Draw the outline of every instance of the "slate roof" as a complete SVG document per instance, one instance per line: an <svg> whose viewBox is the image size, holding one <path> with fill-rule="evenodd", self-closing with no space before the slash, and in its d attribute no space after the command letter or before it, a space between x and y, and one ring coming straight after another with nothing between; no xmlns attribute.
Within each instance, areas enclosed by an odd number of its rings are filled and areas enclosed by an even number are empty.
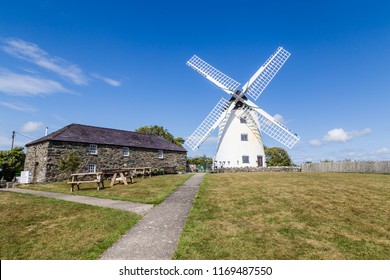
<svg viewBox="0 0 390 280"><path fill-rule="evenodd" d="M129 131L106 128L75 124L71 124L46 136L33 141L26 144L26 147L46 141L62 141L84 143L113 145L118 146L165 150L172 151L185 152L187 150L174 144L157 135L145 134Z"/></svg>

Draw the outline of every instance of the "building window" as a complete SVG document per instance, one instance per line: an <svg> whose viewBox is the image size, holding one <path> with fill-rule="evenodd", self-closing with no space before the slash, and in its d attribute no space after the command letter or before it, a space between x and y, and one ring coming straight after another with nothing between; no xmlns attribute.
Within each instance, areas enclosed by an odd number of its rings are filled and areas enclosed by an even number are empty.
<svg viewBox="0 0 390 280"><path fill-rule="evenodd" d="M163 159L164 157L164 155L163 150L158 150L158 157L159 159Z"/></svg>
<svg viewBox="0 0 390 280"><path fill-rule="evenodd" d="M247 123L246 117L240 117L240 123L245 124Z"/></svg>
<svg viewBox="0 0 390 280"><path fill-rule="evenodd" d="M242 163L249 163L249 156L242 156Z"/></svg>
<svg viewBox="0 0 390 280"><path fill-rule="evenodd" d="M241 134L241 141L248 141L248 134Z"/></svg>
<svg viewBox="0 0 390 280"><path fill-rule="evenodd" d="M89 153L92 154L97 154L97 145L95 144L90 144L89 149Z"/></svg>
<svg viewBox="0 0 390 280"><path fill-rule="evenodd" d="M88 164L88 172L91 173L95 173L96 171L96 164Z"/></svg>
<svg viewBox="0 0 390 280"><path fill-rule="evenodd" d="M123 156L128 157L129 155L129 148L127 147L123 147Z"/></svg>

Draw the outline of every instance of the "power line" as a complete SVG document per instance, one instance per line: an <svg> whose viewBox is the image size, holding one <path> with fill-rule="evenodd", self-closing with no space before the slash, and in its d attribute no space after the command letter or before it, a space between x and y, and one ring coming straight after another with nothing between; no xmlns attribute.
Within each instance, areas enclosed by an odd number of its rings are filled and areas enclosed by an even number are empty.
<svg viewBox="0 0 390 280"><path fill-rule="evenodd" d="M23 134L16 131L13 131L16 133L27 138L31 140L34 140L34 138L32 138L29 136Z"/></svg>
<svg viewBox="0 0 390 280"><path fill-rule="evenodd" d="M12 150L14 146L14 142L15 134L17 134L27 138L31 140L35 140L34 139L28 136L23 134L16 131L13 131L12 134L12 141L11 148Z"/></svg>

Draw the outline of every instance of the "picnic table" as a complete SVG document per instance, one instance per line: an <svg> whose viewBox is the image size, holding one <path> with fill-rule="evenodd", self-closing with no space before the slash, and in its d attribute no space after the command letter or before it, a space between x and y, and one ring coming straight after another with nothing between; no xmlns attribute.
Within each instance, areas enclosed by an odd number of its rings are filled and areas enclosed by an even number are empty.
<svg viewBox="0 0 390 280"><path fill-rule="evenodd" d="M135 167L133 168L122 168L108 169L104 169L100 172L77 173L71 174L67 183L71 185L71 193L76 185L79 191L80 187L80 184L87 183L97 183L97 190L104 188L104 179L110 179L111 181L110 186L112 187L117 182L122 183L127 186L129 182L134 184L134 177L141 176L143 177L147 176L151 177L152 173L152 167Z"/></svg>
<svg viewBox="0 0 390 280"><path fill-rule="evenodd" d="M124 185L128 185L128 178L130 181L130 183L134 183L134 177L141 176L142 176L143 179L145 176L149 176L150 178L152 169L151 167L137 167L135 168L127 168L107 169L103 169L103 177L106 178L111 178L111 181L110 186L112 187L117 182L123 183Z"/></svg>
<svg viewBox="0 0 390 280"><path fill-rule="evenodd" d="M128 177L131 183L135 182L133 180L134 176L130 169L126 168L128 169L117 168L119 169L103 169L103 174L104 178L111 178L111 182L110 184L111 188L117 181L121 182L125 185L128 185L128 183L127 179Z"/></svg>
<svg viewBox="0 0 390 280"><path fill-rule="evenodd" d="M80 189L80 184L87 183L97 183L97 190L99 190L104 187L104 183L103 172L90 172L86 173L75 173L70 175L69 179L71 180L66 183L71 184L71 192L73 192L74 188L74 186L77 186L78 190Z"/></svg>

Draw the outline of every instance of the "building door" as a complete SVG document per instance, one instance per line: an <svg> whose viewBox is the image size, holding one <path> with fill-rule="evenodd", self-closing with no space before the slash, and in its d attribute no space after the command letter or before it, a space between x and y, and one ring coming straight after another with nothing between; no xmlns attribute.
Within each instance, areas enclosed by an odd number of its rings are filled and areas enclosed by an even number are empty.
<svg viewBox="0 0 390 280"><path fill-rule="evenodd" d="M258 167L263 167L263 157L261 156L257 156L257 161Z"/></svg>

